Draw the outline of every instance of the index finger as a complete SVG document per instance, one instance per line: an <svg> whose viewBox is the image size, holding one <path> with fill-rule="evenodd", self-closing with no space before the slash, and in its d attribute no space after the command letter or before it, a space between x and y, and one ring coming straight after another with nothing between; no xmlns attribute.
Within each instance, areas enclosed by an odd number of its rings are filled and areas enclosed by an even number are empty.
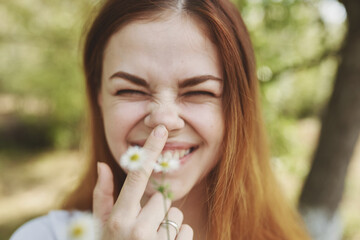
<svg viewBox="0 0 360 240"><path fill-rule="evenodd" d="M147 139L143 147L143 149L145 152L146 159L141 169L129 172L124 183L118 199L115 205L121 206L125 207L122 209L127 209L131 211L131 206L135 205L134 203L139 204L136 206L140 206L140 201L145 191L148 182L150 177L153 170L154 164L162 151L167 139L168 133L167 129L163 125L159 125L155 127Z"/></svg>

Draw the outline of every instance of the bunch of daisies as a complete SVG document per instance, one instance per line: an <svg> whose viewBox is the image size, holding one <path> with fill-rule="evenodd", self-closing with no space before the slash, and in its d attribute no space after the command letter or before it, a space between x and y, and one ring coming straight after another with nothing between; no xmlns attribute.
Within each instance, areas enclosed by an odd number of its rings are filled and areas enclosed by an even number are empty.
<svg viewBox="0 0 360 240"><path fill-rule="evenodd" d="M70 221L68 228L68 239L73 240L96 240L100 239L101 232L100 225L99 221L94 218L91 213L87 212L80 214L75 218ZM151 181L156 189L163 195L164 199L164 204L166 198L171 198L172 194L170 190L170 186L164 182L164 179L166 174L179 168L180 163L179 159L179 155L176 153L172 154L169 150L163 154L161 154L155 163L154 167L154 171L162 174L163 178L161 183L156 182L155 180L151 179ZM120 162L121 167L130 171L133 171L141 169L146 159L146 155L144 149L138 146L129 147L125 154L121 155ZM164 206L164 207L166 211L166 206ZM167 216L164 218L167 219Z"/></svg>

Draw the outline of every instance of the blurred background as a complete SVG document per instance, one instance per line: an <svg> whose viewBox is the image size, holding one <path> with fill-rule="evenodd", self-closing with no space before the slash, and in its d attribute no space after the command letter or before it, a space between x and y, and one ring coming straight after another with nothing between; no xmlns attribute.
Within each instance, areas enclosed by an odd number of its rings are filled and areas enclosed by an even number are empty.
<svg viewBox="0 0 360 240"><path fill-rule="evenodd" d="M8 239L13 231L26 221L57 207L61 201L77 182L84 156L80 149L84 128L84 86L81 68L81 38L84 25L98 1L94 0L31 0L2 0L0 4L0 219L0 239ZM333 91L339 65L341 61L341 50L348 28L348 16L343 4L334 0L241 0L235 1L241 12L250 32L256 53L263 109L272 152L272 164L285 193L291 202L296 206L306 177L309 172L319 137L322 118ZM345 188L339 210L343 223L343 240L360 239L360 143L358 139L351 155L345 183Z"/></svg>

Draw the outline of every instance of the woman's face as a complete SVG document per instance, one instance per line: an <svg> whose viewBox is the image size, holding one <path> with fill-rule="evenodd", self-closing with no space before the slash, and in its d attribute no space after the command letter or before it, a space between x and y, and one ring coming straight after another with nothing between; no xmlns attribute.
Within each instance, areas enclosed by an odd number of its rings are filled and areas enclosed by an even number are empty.
<svg viewBox="0 0 360 240"><path fill-rule="evenodd" d="M216 48L212 42L204 35L199 24L191 18L178 15L150 22L142 22L138 21L127 24L110 38L105 50L103 62L102 85L98 100L102 111L107 142L115 159L119 159L129 146L136 145L142 146L153 128L161 123L169 130L169 136L163 151L176 151L181 155L188 154L180 158L181 165L179 169L166 175L166 179L171 185L175 200L182 198L198 183L203 179L215 165L220 158L224 131L224 122L222 108L222 91L223 85L222 74ZM150 194L155 191L149 183L145 194ZM153 178L161 177L154 173Z"/></svg>

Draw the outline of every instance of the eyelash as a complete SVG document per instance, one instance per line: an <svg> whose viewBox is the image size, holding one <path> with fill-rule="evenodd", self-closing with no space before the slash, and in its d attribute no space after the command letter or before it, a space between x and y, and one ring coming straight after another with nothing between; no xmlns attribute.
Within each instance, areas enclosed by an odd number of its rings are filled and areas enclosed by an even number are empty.
<svg viewBox="0 0 360 240"><path fill-rule="evenodd" d="M122 95L127 94L131 95L133 94L148 95L147 93L137 90L128 89L124 89L122 90L118 90L116 93L116 95ZM215 94L211 93L212 92L202 91L191 91L186 93L182 95L185 96L189 96L187 97L194 96L199 96L201 95L215 97Z"/></svg>
<svg viewBox="0 0 360 240"><path fill-rule="evenodd" d="M116 95L130 94L130 95L134 94L147 95L146 93L138 90L126 89L122 89L124 90L118 90L116 93Z"/></svg>
<svg viewBox="0 0 360 240"><path fill-rule="evenodd" d="M210 92L204 91L190 91L192 92L188 92L183 95L186 96L191 96L204 95L213 97L216 95Z"/></svg>

